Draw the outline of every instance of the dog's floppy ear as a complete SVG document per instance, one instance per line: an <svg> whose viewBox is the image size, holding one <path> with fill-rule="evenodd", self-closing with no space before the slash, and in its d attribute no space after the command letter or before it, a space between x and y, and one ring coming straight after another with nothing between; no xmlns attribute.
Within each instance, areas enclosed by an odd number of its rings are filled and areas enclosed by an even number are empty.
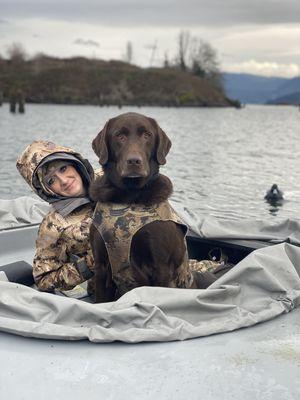
<svg viewBox="0 0 300 400"><path fill-rule="evenodd" d="M94 139L92 143L92 147L99 159L99 163L102 165L106 164L108 160L108 151L106 143L106 141L107 131L109 122L108 120L103 128Z"/></svg>
<svg viewBox="0 0 300 400"><path fill-rule="evenodd" d="M157 141L158 139L157 144L156 155L157 161L160 165L164 165L166 162L166 157L170 149L172 144L171 141L166 134L160 127L156 121L155 119L149 118L150 122L154 125L157 131L158 136Z"/></svg>

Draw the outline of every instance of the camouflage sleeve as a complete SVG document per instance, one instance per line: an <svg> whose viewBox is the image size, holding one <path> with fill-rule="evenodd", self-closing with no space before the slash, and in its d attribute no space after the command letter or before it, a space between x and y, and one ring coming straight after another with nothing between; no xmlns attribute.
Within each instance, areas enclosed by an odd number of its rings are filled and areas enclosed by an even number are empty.
<svg viewBox="0 0 300 400"><path fill-rule="evenodd" d="M85 279L78 271L74 263L69 261L66 250L66 245L61 238L61 233L64 229L63 225L53 222L51 216L50 212L44 219L41 224L36 244L36 252L33 263L33 274L35 282L39 290L44 291L51 291L55 289L62 290L68 290L73 288L78 284L82 283Z"/></svg>
<svg viewBox="0 0 300 400"><path fill-rule="evenodd" d="M104 173L102 168L99 168L94 170L95 178L96 179L98 177L103 175Z"/></svg>

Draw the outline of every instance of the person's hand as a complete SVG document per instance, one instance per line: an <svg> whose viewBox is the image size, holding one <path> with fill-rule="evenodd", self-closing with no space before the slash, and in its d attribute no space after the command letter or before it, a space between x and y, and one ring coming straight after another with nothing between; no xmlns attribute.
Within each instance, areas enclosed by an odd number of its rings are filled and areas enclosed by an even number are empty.
<svg viewBox="0 0 300 400"><path fill-rule="evenodd" d="M87 280L93 277L94 273L89 269L84 257L80 257L74 254L71 254L70 256L70 260L75 266L78 271L82 276L85 279L83 280Z"/></svg>

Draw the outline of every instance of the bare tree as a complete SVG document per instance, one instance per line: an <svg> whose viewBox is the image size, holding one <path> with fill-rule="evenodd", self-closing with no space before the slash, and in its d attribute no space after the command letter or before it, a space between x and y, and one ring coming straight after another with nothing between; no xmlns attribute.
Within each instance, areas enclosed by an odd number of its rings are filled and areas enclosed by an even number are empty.
<svg viewBox="0 0 300 400"><path fill-rule="evenodd" d="M132 63L133 57L133 49L132 42L130 41L128 41L126 45L126 48L125 61L129 63Z"/></svg>
<svg viewBox="0 0 300 400"><path fill-rule="evenodd" d="M216 52L209 43L204 41L201 39L194 39L193 48L191 48L190 55L191 65L192 69L198 67L203 72L205 76L207 76L214 72L218 70L218 64L217 59ZM192 71L195 72L197 71Z"/></svg>
<svg viewBox="0 0 300 400"><path fill-rule="evenodd" d="M164 60L163 64L164 68L169 68L170 66L170 64L168 56L168 52L166 51L165 50L164 56Z"/></svg>
<svg viewBox="0 0 300 400"><path fill-rule="evenodd" d="M9 58L12 62L19 63L21 63L25 61L26 57L26 52L22 44L20 43L14 42L8 47L7 51Z"/></svg>
<svg viewBox="0 0 300 400"><path fill-rule="evenodd" d="M207 42L201 39L196 38L192 38L191 43L189 50L189 65L190 69L193 74L208 80L220 89L223 89L223 85L218 63L216 50Z"/></svg>
<svg viewBox="0 0 300 400"><path fill-rule="evenodd" d="M188 31L183 30L179 33L178 38L178 46L177 63L182 71L185 71L187 68L187 63L186 59L190 41L190 35Z"/></svg>

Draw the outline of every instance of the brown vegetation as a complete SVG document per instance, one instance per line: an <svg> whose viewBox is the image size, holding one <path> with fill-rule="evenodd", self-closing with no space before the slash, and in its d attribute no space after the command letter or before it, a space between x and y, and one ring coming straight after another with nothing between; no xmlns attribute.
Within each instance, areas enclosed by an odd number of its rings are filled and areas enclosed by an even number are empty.
<svg viewBox="0 0 300 400"><path fill-rule="evenodd" d="M3 94L4 101L9 101L11 93L20 92L24 95L26 102L41 103L76 104L115 105L125 105L182 106L237 106L239 105L227 98L222 88L215 85L208 79L193 74L189 71L182 71L175 67L161 68L142 68L120 61L108 61L88 59L81 57L62 59L40 55L30 60L21 59L17 53L18 57L12 57L8 60L0 59L0 90Z"/></svg>

